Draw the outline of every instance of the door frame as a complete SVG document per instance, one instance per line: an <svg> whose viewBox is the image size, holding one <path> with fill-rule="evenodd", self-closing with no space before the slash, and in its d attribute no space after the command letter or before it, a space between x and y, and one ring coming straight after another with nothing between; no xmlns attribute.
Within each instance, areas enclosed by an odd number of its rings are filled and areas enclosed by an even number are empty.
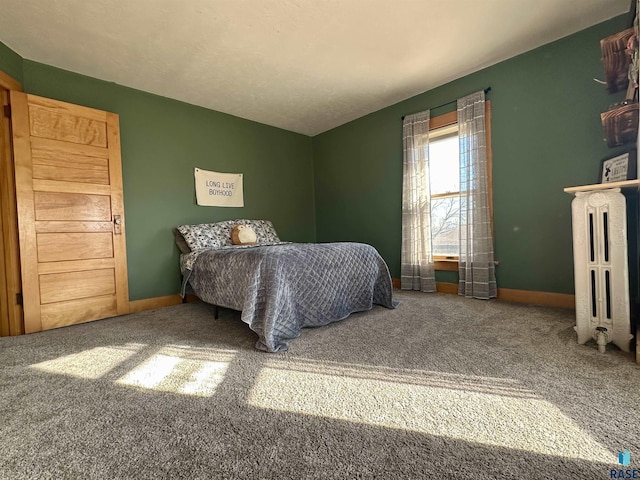
<svg viewBox="0 0 640 480"><path fill-rule="evenodd" d="M0 125L0 200L0 263L1 267L0 286L0 336L17 335L24 334L23 310L19 297L21 290L20 258L15 190L15 168L13 156L11 124L10 117L5 115L5 106L10 106L9 97L9 90L22 91L22 86L19 82L4 72L0 70Z"/></svg>

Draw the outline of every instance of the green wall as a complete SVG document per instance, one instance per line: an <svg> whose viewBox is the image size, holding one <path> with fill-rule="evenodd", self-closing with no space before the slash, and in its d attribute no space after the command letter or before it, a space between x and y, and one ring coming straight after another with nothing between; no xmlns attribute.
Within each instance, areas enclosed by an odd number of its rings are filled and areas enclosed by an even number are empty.
<svg viewBox="0 0 640 480"><path fill-rule="evenodd" d="M0 43L0 70L9 75L21 83L23 82L23 59L11 49L1 42Z"/></svg>
<svg viewBox="0 0 640 480"><path fill-rule="evenodd" d="M283 240L312 242L315 238L315 226L312 169L312 140L308 137L225 114L51 67L24 59L23 88L29 93L118 113L120 120L130 300L177 294L180 285L179 252L175 245L172 229L180 224L209 222L237 218L270 219ZM244 173L244 208L202 207L195 205L193 170L195 166L208 170Z"/></svg>
<svg viewBox="0 0 640 480"><path fill-rule="evenodd" d="M567 186L597 183L599 160L617 152L608 149L604 140L599 114L624 95L608 95L604 86L593 81L604 77L599 40L627 27L628 17L621 16L439 87L314 137L314 174L316 198L317 241L351 240L367 242L375 246L387 261L393 277L400 277L401 238L402 116L436 106L491 86L492 126L495 253L499 264L496 275L499 287L565 293L573 293L573 266L570 204L572 197L562 191ZM457 282L457 273L437 272L438 281ZM433 116L452 110L454 105L432 111Z"/></svg>

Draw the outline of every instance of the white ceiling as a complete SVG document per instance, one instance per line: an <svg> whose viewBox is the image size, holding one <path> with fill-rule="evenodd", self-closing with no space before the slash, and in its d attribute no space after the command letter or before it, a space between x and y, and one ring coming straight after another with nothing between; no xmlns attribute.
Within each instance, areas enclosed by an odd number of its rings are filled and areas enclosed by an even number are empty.
<svg viewBox="0 0 640 480"><path fill-rule="evenodd" d="M0 40L24 58L311 136L327 130L513 56L629 11L630 0L180 0L0 0Z"/></svg>

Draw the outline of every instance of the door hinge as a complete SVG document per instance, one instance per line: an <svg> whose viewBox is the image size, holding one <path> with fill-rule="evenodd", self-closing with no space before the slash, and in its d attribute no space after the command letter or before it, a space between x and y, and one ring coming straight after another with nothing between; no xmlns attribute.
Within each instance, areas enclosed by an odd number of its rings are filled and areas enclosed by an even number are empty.
<svg viewBox="0 0 640 480"><path fill-rule="evenodd" d="M4 105L3 112L4 112L4 116L8 118L11 118L11 106L9 105Z"/></svg>
<svg viewBox="0 0 640 480"><path fill-rule="evenodd" d="M21 292L20 292L16 294L16 303L21 306L23 306L23 296Z"/></svg>

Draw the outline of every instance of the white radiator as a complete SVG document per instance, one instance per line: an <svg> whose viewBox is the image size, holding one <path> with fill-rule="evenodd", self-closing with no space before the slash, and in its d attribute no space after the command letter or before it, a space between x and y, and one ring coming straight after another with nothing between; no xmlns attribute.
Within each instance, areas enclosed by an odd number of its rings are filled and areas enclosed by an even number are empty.
<svg viewBox="0 0 640 480"><path fill-rule="evenodd" d="M572 203L572 217L575 287L576 317L576 330L579 344L583 344L592 338L596 341L601 352L605 351L607 343L612 342L624 351L630 351L630 313L627 253L627 228L625 196L617 189L577 193Z"/></svg>

